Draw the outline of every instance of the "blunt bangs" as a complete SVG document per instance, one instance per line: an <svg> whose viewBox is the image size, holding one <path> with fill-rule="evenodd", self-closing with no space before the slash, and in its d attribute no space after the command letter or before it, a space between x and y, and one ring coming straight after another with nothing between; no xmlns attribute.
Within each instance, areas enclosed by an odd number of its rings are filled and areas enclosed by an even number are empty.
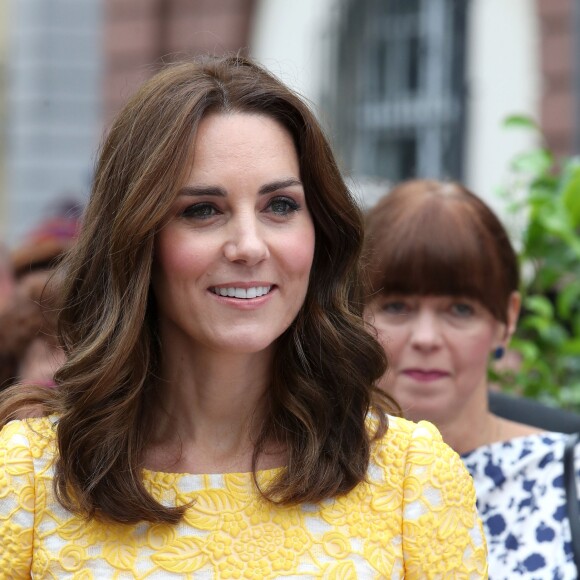
<svg viewBox="0 0 580 580"><path fill-rule="evenodd" d="M372 294L433 295L461 296L479 301L497 320L506 321L509 296L518 286L517 260L505 231L493 213L478 198L454 184L438 184L439 190L446 188L445 194L438 195L429 189L436 182L418 181L404 184L386 196L367 214L366 249L365 256L368 279ZM428 190L422 194L413 194L411 184L422 183Z"/></svg>

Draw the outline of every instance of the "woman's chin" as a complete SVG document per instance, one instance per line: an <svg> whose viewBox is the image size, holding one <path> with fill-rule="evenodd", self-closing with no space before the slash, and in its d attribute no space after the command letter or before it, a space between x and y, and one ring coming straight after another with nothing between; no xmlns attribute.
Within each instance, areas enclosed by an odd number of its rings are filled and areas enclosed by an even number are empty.
<svg viewBox="0 0 580 580"><path fill-rule="evenodd" d="M450 412L450 405L444 404L442 400L422 401L412 401L398 400L402 409L404 417L413 421L418 422L422 420L428 421L437 425L442 424L448 421Z"/></svg>
<svg viewBox="0 0 580 580"><path fill-rule="evenodd" d="M215 342L213 350L222 354L241 355L250 355L271 351L276 340L269 338L262 338L254 336L245 336L233 337L231 336Z"/></svg>

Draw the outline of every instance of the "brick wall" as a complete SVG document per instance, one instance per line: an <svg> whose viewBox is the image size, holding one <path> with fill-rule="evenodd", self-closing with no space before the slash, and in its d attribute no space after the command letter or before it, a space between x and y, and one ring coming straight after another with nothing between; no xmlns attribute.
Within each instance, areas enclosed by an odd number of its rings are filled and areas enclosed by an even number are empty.
<svg viewBox="0 0 580 580"><path fill-rule="evenodd" d="M541 104L541 124L546 136L548 144L560 157L571 154L575 119L573 81L573 57L574 53L573 20L574 0L538 0L540 23L542 97Z"/></svg>
<svg viewBox="0 0 580 580"><path fill-rule="evenodd" d="M143 81L156 71L162 61L171 61L185 55L208 53L218 54L248 48L249 30L255 0L105 0L104 49L105 53L104 90L104 121L106 125L125 101Z"/></svg>

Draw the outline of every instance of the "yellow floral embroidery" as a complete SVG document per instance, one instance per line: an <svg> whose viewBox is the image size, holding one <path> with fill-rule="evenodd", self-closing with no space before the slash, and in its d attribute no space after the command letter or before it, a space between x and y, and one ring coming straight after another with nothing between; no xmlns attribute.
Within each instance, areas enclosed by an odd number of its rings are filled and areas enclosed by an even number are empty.
<svg viewBox="0 0 580 580"><path fill-rule="evenodd" d="M327 554L332 558L341 559L347 558L351 553L351 545L348 538L338 532L328 532L322 537L323 547Z"/></svg>
<svg viewBox="0 0 580 580"><path fill-rule="evenodd" d="M0 530L0 575L2 570L7 571L13 569L17 571L16 578L28 578L28 574L20 570L25 565L26 561L30 556L32 547L29 534L19 526L8 521Z"/></svg>
<svg viewBox="0 0 580 580"><path fill-rule="evenodd" d="M175 529L172 526L160 524L156 524L149 527L146 535L146 539L145 543L149 545L154 550L161 550L164 546L169 545L175 541L176 535Z"/></svg>
<svg viewBox="0 0 580 580"><path fill-rule="evenodd" d="M87 555L85 549L78 546L70 545L64 547L59 554L59 558L61 565L66 571L71 572L79 570L83 567L83 565L87 558Z"/></svg>
<svg viewBox="0 0 580 580"><path fill-rule="evenodd" d="M55 432L51 418L11 422L0 432L0 578L67 577L77 579L141 577L194 577L250 579L278 578L288 576L334 580L369 578L445 579L450 578L479 579L487 577L486 550L480 523L474 510L475 496L471 481L459 458L443 443L437 430L426 422L418 425L391 417L388 434L374 445L367 479L346 495L314 505L281 507L265 502L253 487L251 474L227 474L215 476L166 474L143 471L144 485L158 501L189 506L181 523L175 526L142 523L134 526L87 521L67 512L56 501L52 487ZM277 470L258 473L259 482L266 483L276 475Z"/></svg>

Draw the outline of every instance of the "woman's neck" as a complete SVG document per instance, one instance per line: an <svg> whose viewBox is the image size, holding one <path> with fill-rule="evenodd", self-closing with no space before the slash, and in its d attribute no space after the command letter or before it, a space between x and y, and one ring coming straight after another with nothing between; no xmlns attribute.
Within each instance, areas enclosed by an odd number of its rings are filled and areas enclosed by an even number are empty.
<svg viewBox="0 0 580 580"><path fill-rule="evenodd" d="M497 416L487 410L473 417L468 421L464 419L448 425L441 425L440 428L444 441L454 449L460 455L486 445L510 440L518 437L541 433L543 430L520 423L513 422Z"/></svg>
<svg viewBox="0 0 580 580"><path fill-rule="evenodd" d="M168 352L163 359L162 380L159 388L162 410L159 414L150 452L146 461L148 467L160 470L207 473L234 471L250 471L255 441L263 421L266 394L271 376L272 357L271 352L248 354L227 355L195 349L186 356L182 353ZM163 467L160 463L170 463Z"/></svg>
<svg viewBox="0 0 580 580"><path fill-rule="evenodd" d="M464 418L459 418L444 424L437 425L445 442L456 451L460 455L481 446L491 442L493 432L496 427L493 417L486 409L479 413L472 416L467 420Z"/></svg>

